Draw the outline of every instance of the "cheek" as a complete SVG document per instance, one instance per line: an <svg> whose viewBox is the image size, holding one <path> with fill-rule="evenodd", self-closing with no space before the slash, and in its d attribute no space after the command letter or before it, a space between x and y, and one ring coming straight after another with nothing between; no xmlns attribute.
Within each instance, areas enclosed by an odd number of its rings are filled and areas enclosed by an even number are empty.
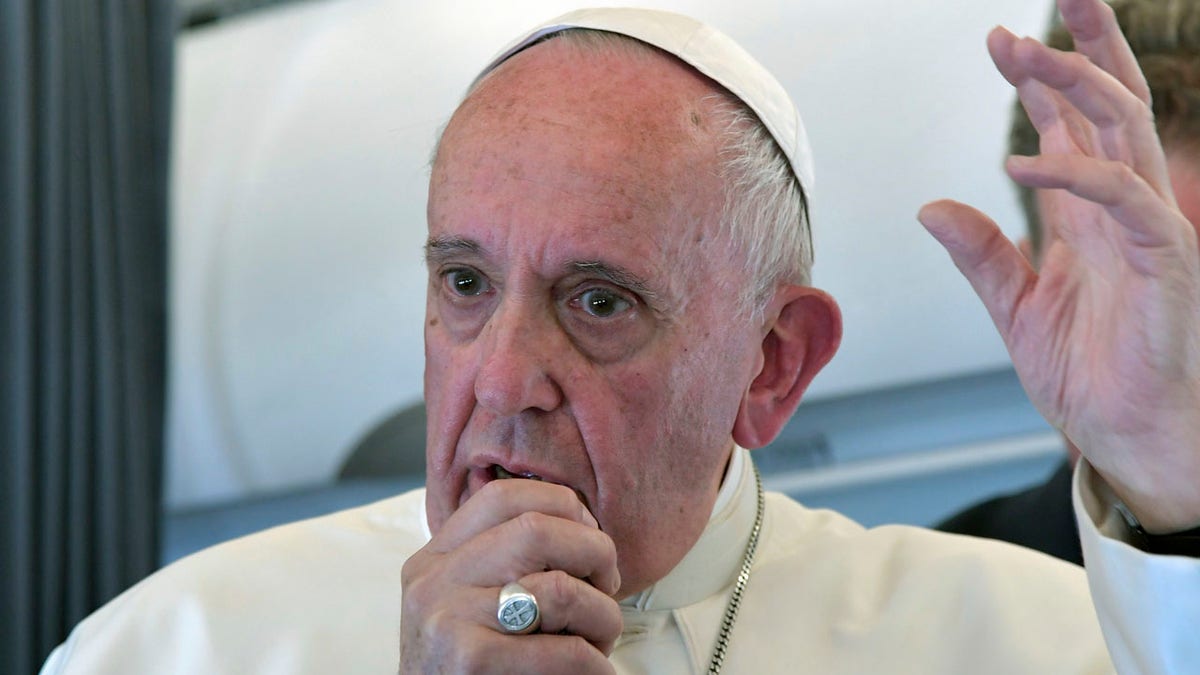
<svg viewBox="0 0 1200 675"><path fill-rule="evenodd" d="M668 390L672 398L673 414L686 433L690 433L704 447L714 443L724 446L730 442L734 423L743 395L748 387L750 375L746 362L744 345L726 336L709 335L688 349L668 374L669 380Z"/></svg>
<svg viewBox="0 0 1200 675"><path fill-rule="evenodd" d="M603 514L605 525L628 555L640 560L663 547L672 548L681 541L690 542L706 520L719 483L725 455L732 442L731 427L712 393L713 370L700 371L690 359L667 363L660 359L652 367L629 373L612 385L621 394L616 423L624 430L610 457L592 457L598 476L602 481L603 493L609 496Z"/></svg>
<svg viewBox="0 0 1200 675"><path fill-rule="evenodd" d="M650 367L643 368L624 377L614 388L622 397L619 413L622 422L636 438L630 440L639 455L654 453L653 457L638 456L638 461L644 468L642 478L660 483L674 481L668 477L707 475L709 459L724 451L731 441L733 422L739 400L736 392L717 371L725 372L725 364L713 362L709 357L690 348L685 352L681 348L671 351L675 358L660 358Z"/></svg>
<svg viewBox="0 0 1200 675"><path fill-rule="evenodd" d="M427 330L425 341L425 364L424 385L428 416L428 447L432 450L439 446L433 441L453 441L445 437L454 433L455 429L460 428L463 416L469 412L474 402L473 375L474 369L467 349L455 345L443 335L437 334L436 330Z"/></svg>
<svg viewBox="0 0 1200 675"><path fill-rule="evenodd" d="M457 495L461 487L452 474L454 458L459 436L470 414L474 401L472 370L464 349L455 345L446 335L444 328L436 318L427 318L425 332L425 362L424 385L427 410L426 450L427 470L427 486L430 490L430 506L431 525L437 510L434 504L435 495L439 506L452 510L457 501Z"/></svg>
<svg viewBox="0 0 1200 675"><path fill-rule="evenodd" d="M424 393L427 405L430 426L429 433L434 431L434 418L438 416L443 400L442 392L450 385L447 379L448 372L449 347L444 337L440 319L436 316L426 316L424 335Z"/></svg>

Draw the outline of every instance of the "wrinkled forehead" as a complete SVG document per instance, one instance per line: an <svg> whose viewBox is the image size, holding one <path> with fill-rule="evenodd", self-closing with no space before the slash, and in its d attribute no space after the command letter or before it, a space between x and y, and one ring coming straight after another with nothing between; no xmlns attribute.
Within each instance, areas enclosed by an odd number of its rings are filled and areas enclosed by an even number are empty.
<svg viewBox="0 0 1200 675"><path fill-rule="evenodd" d="M450 199L472 202L507 197L506 209L517 210L516 200L563 208L571 201L583 208L590 203L603 203L613 210L612 219L619 220L632 210L673 216L680 206L691 205L693 216L715 218L724 194L718 89L714 83L666 54L582 49L557 39L537 45L513 57L481 83L456 112L444 134L430 182L430 216L437 216ZM554 190L561 196L558 203L545 191Z"/></svg>
<svg viewBox="0 0 1200 675"><path fill-rule="evenodd" d="M690 17L666 11L631 8L588 8L570 12L535 27L518 37L502 48L476 79L477 83L514 55L549 36L562 31L580 29L618 34L655 47L671 55L714 82L744 104L760 121L782 150L802 191L811 195L814 181L812 153L805 128L794 102L773 75L738 44L721 32Z"/></svg>
<svg viewBox="0 0 1200 675"><path fill-rule="evenodd" d="M680 269L712 268L720 259L729 259L729 241L717 235L725 199L713 83L677 60L657 52L637 55L580 50L560 39L537 45L513 57L477 87L448 125L431 178L428 221L431 241L447 238L467 240L480 247L488 270L511 270L518 264L548 279L563 271L591 261L627 271L663 297L682 298L685 291L674 289Z"/></svg>
<svg viewBox="0 0 1200 675"><path fill-rule="evenodd" d="M475 133L475 143L503 142L503 134L525 134L524 143L553 142L601 156L610 148L624 154L630 166L651 163L657 158L681 157L690 162L703 161L705 171L717 172L717 147L722 126L721 109L738 105L719 85L675 57L653 47L623 37L592 34L577 34L534 44L493 69L479 81L454 114L444 136Z"/></svg>

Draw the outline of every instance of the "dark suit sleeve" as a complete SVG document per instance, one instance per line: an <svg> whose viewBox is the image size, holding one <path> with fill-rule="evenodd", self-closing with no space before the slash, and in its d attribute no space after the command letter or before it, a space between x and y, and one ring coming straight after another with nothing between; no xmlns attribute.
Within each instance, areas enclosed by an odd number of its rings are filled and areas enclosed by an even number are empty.
<svg viewBox="0 0 1200 675"><path fill-rule="evenodd" d="M1065 460L1045 483L1024 491L987 500L954 515L936 526L937 530L1000 540L1031 548L1079 565L1083 564L1082 553L1071 498L1071 466Z"/></svg>

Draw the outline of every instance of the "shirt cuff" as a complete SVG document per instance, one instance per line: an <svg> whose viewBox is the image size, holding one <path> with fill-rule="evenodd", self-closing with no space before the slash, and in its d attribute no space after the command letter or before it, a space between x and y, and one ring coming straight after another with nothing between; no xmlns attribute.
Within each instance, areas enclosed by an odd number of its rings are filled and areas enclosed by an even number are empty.
<svg viewBox="0 0 1200 675"><path fill-rule="evenodd" d="M1116 508L1119 499L1107 483L1084 458L1080 458L1075 469L1072 486L1074 507L1082 537L1087 535L1117 541L1132 547L1134 540L1133 534L1124 518Z"/></svg>
<svg viewBox="0 0 1200 675"><path fill-rule="evenodd" d="M1200 641L1195 638L1195 627L1200 620L1200 559L1147 553L1130 544L1132 532L1116 509L1117 497L1099 474L1081 458L1075 470L1072 492L1088 580L1100 624L1116 671L1122 673L1166 673L1191 672L1200 658Z"/></svg>

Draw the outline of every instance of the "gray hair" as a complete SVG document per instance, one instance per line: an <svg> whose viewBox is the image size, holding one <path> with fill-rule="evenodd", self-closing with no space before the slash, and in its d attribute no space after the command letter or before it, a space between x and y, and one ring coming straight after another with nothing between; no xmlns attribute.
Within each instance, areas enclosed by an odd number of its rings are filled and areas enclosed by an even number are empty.
<svg viewBox="0 0 1200 675"><path fill-rule="evenodd" d="M807 197L785 154L758 116L740 99L714 83L721 90L708 97L717 122L721 177L726 181L725 199L720 220L720 231L728 236L744 266L745 276L754 281L740 290L739 308L743 317L759 322L777 286L783 283L809 285L813 252ZM550 34L530 46L546 40L562 39L573 46L586 50L625 53L634 55L657 54L676 59L673 55L633 38L612 32L573 28ZM494 70L474 82L472 90L489 77ZM436 159L436 145L430 163Z"/></svg>
<svg viewBox="0 0 1200 675"><path fill-rule="evenodd" d="M721 92L723 100L715 108L715 112L724 122L722 132L722 173L726 180L726 194L720 225L739 249L749 277L754 280L741 297L743 311L758 321L776 287L783 282L809 286L813 255L811 232L806 195L781 148L757 116L741 101L728 92Z"/></svg>

